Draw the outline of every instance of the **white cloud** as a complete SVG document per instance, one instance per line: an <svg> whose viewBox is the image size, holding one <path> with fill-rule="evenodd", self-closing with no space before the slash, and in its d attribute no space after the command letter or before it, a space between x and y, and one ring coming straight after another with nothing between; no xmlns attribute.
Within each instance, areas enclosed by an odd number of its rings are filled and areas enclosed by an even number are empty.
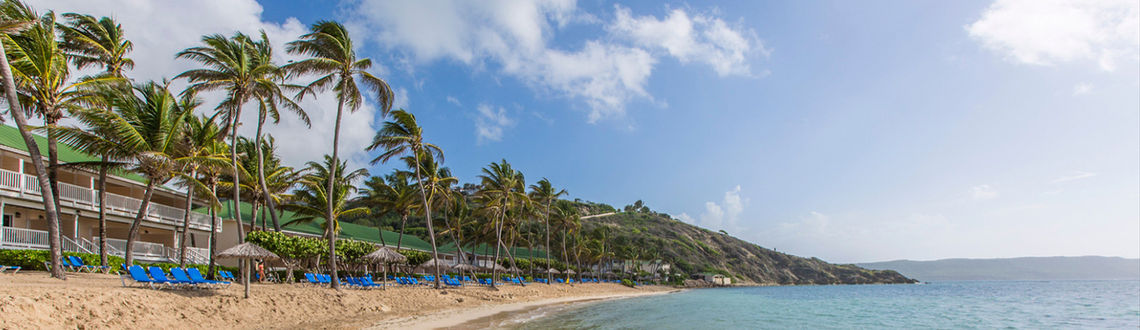
<svg viewBox="0 0 1140 330"><path fill-rule="evenodd" d="M482 144L489 141L501 141L505 128L515 125L515 120L509 117L506 109L485 104L481 104L477 107L478 113L475 120L476 128L476 136L477 144Z"/></svg>
<svg viewBox="0 0 1140 330"><path fill-rule="evenodd" d="M307 32L307 27L292 17L281 23L262 21L262 7L254 0L164 1L160 2L120 0L115 1L59 0L43 0L30 3L39 11L54 10L57 14L76 12L113 17L121 23L128 38L135 44L131 55L137 66L127 74L137 81L168 79L198 65L188 60L175 60L175 54L186 48L200 45L201 36L208 34L231 35L238 31L253 35L264 29L274 47L276 60L281 63L298 58L285 53L284 44ZM275 125L267 124L267 132L276 138L280 153L287 164L293 166L303 166L304 162L315 159L330 151L337 102L331 93L325 93L316 98L306 98L301 104L312 119L311 129L294 116L283 114L281 122ZM367 156L363 149L370 141L375 131L373 125L378 116L375 107L367 105L353 113L346 113L342 121L340 155L355 167L365 167ZM253 136L256 123L256 109L248 105L242 116L244 125L238 130L242 135ZM206 101L202 111L211 111L221 96L215 93L203 96ZM177 81L173 87L182 88L184 81Z"/></svg>
<svg viewBox="0 0 1140 330"><path fill-rule="evenodd" d="M966 27L969 34L982 43L985 47L1002 54L1015 62L1038 65L1051 65L1062 62L1081 61L1093 61L1106 71L1113 71L1120 60L1140 60L1140 2L1133 0L1104 0L1092 1L1070 0L997 0L983 12L980 19Z"/></svg>
<svg viewBox="0 0 1140 330"><path fill-rule="evenodd" d="M519 79L537 91L581 101L589 108L588 118L591 123L603 118L623 116L628 103L637 99L655 101L645 89L657 59L646 47L656 49L662 46L650 43L624 42L610 38L589 39L569 49L554 47L549 43L560 29L571 23L599 24L597 17L578 10L574 0L496 1L475 2L448 0L432 0L405 2L363 0L351 7L352 25L357 30L368 33L374 41L395 52L404 52L416 65L445 59L473 67L477 70L490 70ZM745 34L716 18L698 14L690 23L699 33L690 37L698 48L689 50L673 47L682 61L698 61L709 63L721 74L746 74L750 69L745 61L753 47L751 34ZM620 9L619 16L628 21L634 19L628 10Z"/></svg>
<svg viewBox="0 0 1140 330"><path fill-rule="evenodd" d="M462 107L462 103L455 97L449 95L449 96L446 97L446 101L456 106Z"/></svg>
<svg viewBox="0 0 1140 330"><path fill-rule="evenodd" d="M719 202L709 201L705 203L705 209L699 218L694 218L686 213L682 213L676 216L679 220L713 230L725 230L736 233L746 229L740 224L740 216L749 200L741 196L741 187L738 185L731 190L724 193L723 199Z"/></svg>
<svg viewBox="0 0 1140 330"><path fill-rule="evenodd" d="M971 188L971 194L974 199L979 200L992 199L998 197L998 192L991 186L987 184L982 184Z"/></svg>
<svg viewBox="0 0 1140 330"><path fill-rule="evenodd" d="M1062 176L1055 179L1050 182L1054 184L1067 182L1079 180L1093 177L1097 175L1096 173L1078 171L1071 175Z"/></svg>
<svg viewBox="0 0 1140 330"><path fill-rule="evenodd" d="M407 89L402 87L398 87L393 90L395 97L393 101L392 108L393 110L398 109L404 109L410 111L412 110L407 108L410 106L410 101Z"/></svg>
<svg viewBox="0 0 1140 330"><path fill-rule="evenodd" d="M651 49L662 49L683 63L692 61L703 62L711 66L720 76L737 75L751 76L749 58L757 54L766 56L768 52L756 37L753 31L739 27L731 27L720 18L699 14L691 16L683 9L672 9L663 20L652 16L633 17L630 9L615 4L616 17L613 23L607 26L607 30L617 37L630 40L637 45Z"/></svg>
<svg viewBox="0 0 1140 330"><path fill-rule="evenodd" d="M1093 88L1093 85L1089 83L1080 83L1076 85L1075 85L1073 89L1073 95L1079 96L1080 95L1085 95L1091 92Z"/></svg>

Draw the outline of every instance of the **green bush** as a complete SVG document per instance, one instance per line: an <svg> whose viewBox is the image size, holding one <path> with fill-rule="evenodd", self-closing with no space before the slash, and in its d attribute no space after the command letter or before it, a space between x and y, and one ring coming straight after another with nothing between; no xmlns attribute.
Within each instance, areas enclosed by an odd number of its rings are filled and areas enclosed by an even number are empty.
<svg viewBox="0 0 1140 330"><path fill-rule="evenodd" d="M0 250L0 264L10 266L18 266L25 270L46 270L44 264L49 261L50 257L49 251L45 250ZM83 253L64 252L62 256L78 256L86 265L98 266L101 264L99 255L95 254ZM123 258L115 256L108 256L108 262L112 272L120 271L120 265L126 261Z"/></svg>
<svg viewBox="0 0 1140 330"><path fill-rule="evenodd" d="M622 279L621 282L622 285L632 288L636 286L635 285L631 280L627 279Z"/></svg>

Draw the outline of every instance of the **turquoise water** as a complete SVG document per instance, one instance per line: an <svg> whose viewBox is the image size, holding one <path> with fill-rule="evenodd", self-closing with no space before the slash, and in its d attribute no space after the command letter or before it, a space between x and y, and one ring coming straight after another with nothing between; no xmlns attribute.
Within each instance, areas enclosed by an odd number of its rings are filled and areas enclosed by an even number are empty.
<svg viewBox="0 0 1140 330"><path fill-rule="evenodd" d="M1123 328L1140 329L1140 281L1001 281L997 282L950 282L914 285L759 287L692 290L674 294L608 301L569 307L552 307L500 325L520 329L704 329L871 328Z"/></svg>

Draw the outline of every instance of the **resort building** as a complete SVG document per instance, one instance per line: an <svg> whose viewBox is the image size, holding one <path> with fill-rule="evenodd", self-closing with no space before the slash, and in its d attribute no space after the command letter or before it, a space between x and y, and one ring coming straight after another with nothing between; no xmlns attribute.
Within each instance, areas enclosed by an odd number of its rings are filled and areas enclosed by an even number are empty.
<svg viewBox="0 0 1140 330"><path fill-rule="evenodd" d="M48 226L43 209L40 188L24 141L15 127L0 124L0 211L2 218L0 225L0 249L48 249ZM61 244L64 251L98 253L99 223L98 174L94 171L65 166L58 170ZM186 211L186 194L167 187L158 187L152 198L146 217L144 217L134 249L136 259L147 261L164 261L177 260L177 248L182 237L181 228ZM136 174L116 171L109 175L106 185L106 226L108 250L111 255L123 256L130 225L138 211L145 189L145 180ZM195 263L208 263L208 250L210 217L204 213L190 212L190 233L188 258ZM98 157L85 154L61 143L57 146L60 164L100 161ZM46 161L47 140L36 134L36 139Z"/></svg>

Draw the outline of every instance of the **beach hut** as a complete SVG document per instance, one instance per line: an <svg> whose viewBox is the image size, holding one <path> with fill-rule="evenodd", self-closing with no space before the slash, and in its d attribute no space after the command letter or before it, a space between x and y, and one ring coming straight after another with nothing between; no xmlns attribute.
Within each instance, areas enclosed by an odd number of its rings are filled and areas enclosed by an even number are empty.
<svg viewBox="0 0 1140 330"><path fill-rule="evenodd" d="M252 259L273 260L279 260L279 256L257 245L247 242L235 246L218 253L215 258L229 258L244 259L243 268L243 276L242 280L244 288L244 297L249 299L250 291L250 265Z"/></svg>
<svg viewBox="0 0 1140 330"><path fill-rule="evenodd" d="M388 266L392 263L402 263L407 262L407 257L386 247L381 247L381 248L363 257L364 260L381 263L385 264L384 271L383 280L386 284L387 279ZM385 284L384 288L387 289Z"/></svg>

